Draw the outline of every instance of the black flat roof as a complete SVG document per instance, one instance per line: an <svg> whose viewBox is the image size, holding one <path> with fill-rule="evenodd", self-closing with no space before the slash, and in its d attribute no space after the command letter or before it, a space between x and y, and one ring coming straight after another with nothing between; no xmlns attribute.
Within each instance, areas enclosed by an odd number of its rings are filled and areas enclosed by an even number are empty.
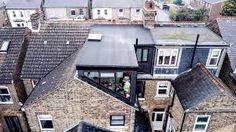
<svg viewBox="0 0 236 132"><path fill-rule="evenodd" d="M78 66L87 66L108 67L138 67L138 64L136 56L135 51L134 45L136 41L136 38L138 38L139 44L153 44L152 36L151 35L150 30L143 28L142 25L94 25L91 30L90 33L99 34L103 35L101 41L86 41L85 45L82 49L80 53L79 61Z"/></svg>

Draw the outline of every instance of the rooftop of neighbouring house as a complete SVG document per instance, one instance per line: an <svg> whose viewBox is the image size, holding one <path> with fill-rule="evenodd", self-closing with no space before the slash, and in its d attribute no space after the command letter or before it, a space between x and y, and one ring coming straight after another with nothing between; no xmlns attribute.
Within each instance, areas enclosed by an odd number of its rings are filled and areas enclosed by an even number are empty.
<svg viewBox="0 0 236 132"><path fill-rule="evenodd" d="M151 30L155 43L155 44L160 45L180 45L178 46L185 45L194 45L196 41L197 35L198 34L200 35L198 43L199 47L201 45L208 45L213 46L211 45L218 46L228 46L228 44L223 41L219 36L204 26L199 26L195 27L194 25L186 27L186 26L181 27L177 27L178 25L174 26L176 27L169 27L165 26L161 27L157 27Z"/></svg>
<svg viewBox="0 0 236 132"><path fill-rule="evenodd" d="M25 28L1 28L0 31L0 72L0 82L1 84L6 83L12 83L13 77L14 72L16 71L16 67L21 50L26 33L28 30Z"/></svg>
<svg viewBox="0 0 236 132"><path fill-rule="evenodd" d="M92 3L93 8L142 8L144 5L145 0L93 0Z"/></svg>
<svg viewBox="0 0 236 132"><path fill-rule="evenodd" d="M97 126L91 124L83 121L79 123L79 124L68 130L65 132L112 132L110 130Z"/></svg>
<svg viewBox="0 0 236 132"><path fill-rule="evenodd" d="M227 53L229 57L231 67L234 71L236 68L236 17L232 18L218 18L216 22L217 22L216 28L220 31L218 31L221 36L222 36L223 40L224 40L230 44L230 48L229 46ZM235 74L234 76L236 76Z"/></svg>
<svg viewBox="0 0 236 132"><path fill-rule="evenodd" d="M191 70L183 73L179 75L176 79L172 81L172 84L181 103L185 111L186 110L192 108L205 101L210 98L215 97L221 94L233 95L222 81L211 73L207 69L203 64L197 64L197 66Z"/></svg>
<svg viewBox="0 0 236 132"><path fill-rule="evenodd" d="M42 0L8 0L6 3L6 9L35 9L40 8L42 4Z"/></svg>
<svg viewBox="0 0 236 132"><path fill-rule="evenodd" d="M44 7L47 8L57 8L62 7L66 8L66 7L70 8L71 6L71 8L74 7L88 7L89 1L90 0L67 0L65 3L65 0L45 0Z"/></svg>
<svg viewBox="0 0 236 132"><path fill-rule="evenodd" d="M134 44L136 43L136 38L138 38L138 44L153 44L153 41L149 30L142 27L142 25L94 25L91 29L90 33L93 34L98 34L102 35L101 40L99 41L89 41L91 40L86 41L85 45L82 49L80 53L78 66L91 66L104 67L102 66L109 67L138 67L138 64L135 52Z"/></svg>
<svg viewBox="0 0 236 132"><path fill-rule="evenodd" d="M40 30L41 31L32 33L31 40L30 40L22 71L22 73L21 77L24 79L40 79L50 72L52 70L57 66L66 58L76 51L78 49L82 47L82 46L85 42L89 32L90 27L90 23L84 22L45 22L41 24Z"/></svg>

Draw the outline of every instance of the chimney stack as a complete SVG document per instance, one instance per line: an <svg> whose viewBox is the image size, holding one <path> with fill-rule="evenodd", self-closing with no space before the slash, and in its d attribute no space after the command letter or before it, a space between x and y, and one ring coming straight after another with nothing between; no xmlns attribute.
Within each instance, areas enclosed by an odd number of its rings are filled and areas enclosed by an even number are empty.
<svg viewBox="0 0 236 132"><path fill-rule="evenodd" d="M154 0L146 0L143 8L143 26L150 29L153 28L154 28L155 24L156 10L156 6L154 2L152 1Z"/></svg>

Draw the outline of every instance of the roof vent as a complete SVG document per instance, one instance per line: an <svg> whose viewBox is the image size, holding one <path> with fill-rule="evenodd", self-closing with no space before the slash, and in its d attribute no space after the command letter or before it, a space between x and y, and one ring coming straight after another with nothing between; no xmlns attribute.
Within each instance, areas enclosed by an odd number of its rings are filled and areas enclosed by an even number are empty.
<svg viewBox="0 0 236 132"><path fill-rule="evenodd" d="M66 43L67 45L70 44L70 41L67 41Z"/></svg>
<svg viewBox="0 0 236 132"><path fill-rule="evenodd" d="M10 42L11 41L3 41L1 47L0 51L3 52L7 52Z"/></svg>
<svg viewBox="0 0 236 132"><path fill-rule="evenodd" d="M47 44L47 41L44 41L44 44Z"/></svg>
<svg viewBox="0 0 236 132"><path fill-rule="evenodd" d="M90 33L88 36L88 41L101 41L102 37L102 34L94 34Z"/></svg>

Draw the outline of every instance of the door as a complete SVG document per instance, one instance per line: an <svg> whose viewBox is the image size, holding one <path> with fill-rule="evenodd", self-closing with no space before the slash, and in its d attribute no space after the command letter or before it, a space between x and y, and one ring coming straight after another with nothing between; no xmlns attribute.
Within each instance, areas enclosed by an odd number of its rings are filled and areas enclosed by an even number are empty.
<svg viewBox="0 0 236 132"><path fill-rule="evenodd" d="M10 132L23 132L18 118L17 116L6 116L8 117L4 117L7 125Z"/></svg>
<svg viewBox="0 0 236 132"><path fill-rule="evenodd" d="M161 111L153 111L152 116L152 123L154 131L161 131L163 126L164 114L164 110L159 110Z"/></svg>

